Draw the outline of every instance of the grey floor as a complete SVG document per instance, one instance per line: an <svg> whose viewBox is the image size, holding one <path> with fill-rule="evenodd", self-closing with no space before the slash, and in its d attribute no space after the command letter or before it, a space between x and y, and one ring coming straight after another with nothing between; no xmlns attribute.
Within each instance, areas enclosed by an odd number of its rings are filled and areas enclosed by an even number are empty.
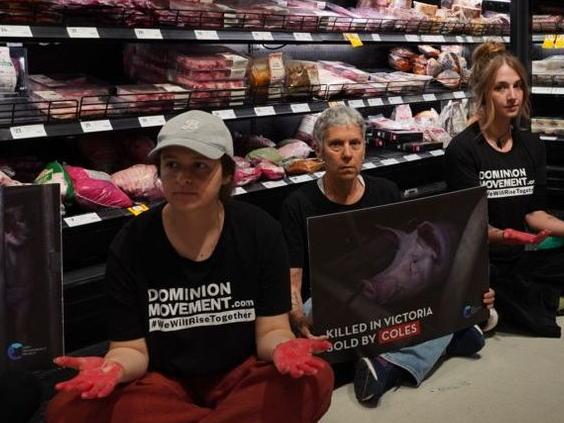
<svg viewBox="0 0 564 423"><path fill-rule="evenodd" d="M537 338L515 334L497 332L488 339L478 359L452 358L445 360L419 388L404 386L386 393L375 408L367 408L357 403L351 383L341 387L334 392L331 407L320 423L371 423L375 422L410 423L491 423L564 423L564 338L555 339ZM564 328L564 317L559 317L559 325Z"/></svg>

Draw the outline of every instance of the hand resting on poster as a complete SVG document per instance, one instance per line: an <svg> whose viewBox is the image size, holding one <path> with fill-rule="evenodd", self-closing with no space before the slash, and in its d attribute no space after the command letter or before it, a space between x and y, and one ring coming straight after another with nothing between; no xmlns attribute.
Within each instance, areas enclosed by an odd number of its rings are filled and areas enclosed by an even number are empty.
<svg viewBox="0 0 564 423"><path fill-rule="evenodd" d="M80 392L81 398L86 399L102 398L108 396L113 390L120 380L124 372L123 366L116 362L107 360L100 357L76 357L63 356L55 358L54 362L57 366L72 368L78 370L78 375L68 381L59 383L54 387L58 390Z"/></svg>
<svg viewBox="0 0 564 423"><path fill-rule="evenodd" d="M275 366L281 374L289 374L294 378L298 378L304 375L315 375L317 371L325 366L325 362L319 358L314 356L313 354L327 351L331 346L331 342L324 340L315 340L299 338L287 341L277 345L273 353L272 358Z"/></svg>

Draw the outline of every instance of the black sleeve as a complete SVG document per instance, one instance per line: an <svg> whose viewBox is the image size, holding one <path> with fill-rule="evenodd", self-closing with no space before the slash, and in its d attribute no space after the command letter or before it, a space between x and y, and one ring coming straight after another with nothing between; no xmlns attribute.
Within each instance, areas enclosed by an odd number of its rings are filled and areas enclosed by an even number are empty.
<svg viewBox="0 0 564 423"><path fill-rule="evenodd" d="M258 316L272 316L282 314L290 311L291 307L290 296L290 276L288 256L283 234L279 223L273 219L269 219L261 228L259 225L260 237L263 241L259 245L261 258L260 263L260 272L259 291L256 311Z"/></svg>
<svg viewBox="0 0 564 423"><path fill-rule="evenodd" d="M465 149L460 145L460 141L455 138L447 148L445 152L445 176L448 189L451 191L469 188L479 186L479 173L472 157L471 152Z"/></svg>
<svg viewBox="0 0 564 423"><path fill-rule="evenodd" d="M306 223L300 211L300 206L298 201L295 201L295 198L290 197L283 203L280 217L280 221L282 225L284 236L288 250L290 265L293 268L303 268L305 259L307 239L303 238L306 236L306 231L305 227Z"/></svg>
<svg viewBox="0 0 564 423"><path fill-rule="evenodd" d="M535 171L535 183L533 196L528 209L528 213L541 210L546 210L547 200L546 202L547 192L547 174L546 151L544 142L540 140L537 136L533 136L532 141L535 153L534 159Z"/></svg>
<svg viewBox="0 0 564 423"><path fill-rule="evenodd" d="M139 300L138 289L132 266L133 261L127 249L135 247L129 246L120 232L110 247L106 266L105 285L106 308L107 324L109 339L113 341L127 341L141 338L146 336Z"/></svg>

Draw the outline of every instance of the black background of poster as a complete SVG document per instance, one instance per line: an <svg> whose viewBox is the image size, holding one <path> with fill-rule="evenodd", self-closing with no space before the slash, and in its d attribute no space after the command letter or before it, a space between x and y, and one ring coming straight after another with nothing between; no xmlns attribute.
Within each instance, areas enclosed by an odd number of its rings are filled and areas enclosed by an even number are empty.
<svg viewBox="0 0 564 423"><path fill-rule="evenodd" d="M333 336L334 350L324 355L331 362L347 361L366 354L376 354L397 349L448 334L487 319L488 313L482 304L482 297L489 287L487 233L487 202L485 188L473 188L456 192L410 201L344 213L308 218L308 234L314 329L314 334L326 334L331 328L330 335L336 335L340 329L343 336ZM391 300L386 304L367 298L362 292L362 281L384 270L393 260L397 250L396 244L386 240L382 226L409 232L425 221L451 228L450 242L453 246L447 259L446 277L437 281L410 298ZM383 323L383 318L427 307L431 308L433 315L420 319L421 331L419 335L379 345L364 337L366 345L362 345L363 336L376 334L379 330L374 328L363 333L351 334L355 324L380 320L383 329L389 325Z"/></svg>
<svg viewBox="0 0 564 423"><path fill-rule="evenodd" d="M60 191L58 184L5 187L0 189L0 369L20 369L31 370L51 368L53 357L63 354L62 292Z"/></svg>

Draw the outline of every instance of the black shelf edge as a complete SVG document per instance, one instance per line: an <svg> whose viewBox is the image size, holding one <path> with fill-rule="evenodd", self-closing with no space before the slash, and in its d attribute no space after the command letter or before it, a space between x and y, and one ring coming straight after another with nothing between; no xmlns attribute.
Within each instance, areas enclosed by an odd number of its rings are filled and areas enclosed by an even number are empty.
<svg viewBox="0 0 564 423"><path fill-rule="evenodd" d="M232 108L212 110L211 113L227 121L236 119L257 118L321 112L326 108L335 104L344 104L358 109L384 107L399 104L406 104L468 98L472 95L466 91L459 90L447 92L427 93L415 95L402 95L398 93L397 96L329 101L309 101L251 107L245 106L237 106ZM90 133L109 131L137 129L152 127L159 127L176 114L154 114L135 117L131 117L65 122L42 123L26 125L17 125L10 127L0 128L0 141L8 141L26 139L80 135Z"/></svg>
<svg viewBox="0 0 564 423"><path fill-rule="evenodd" d="M389 150L381 150L377 152L375 156L367 157L362 167L363 172L373 169L390 166L397 166L402 164L440 157L444 155L444 150L439 149L415 153L407 153ZM142 206L137 206L139 212L132 212L131 209L105 209L94 212L89 212L73 216L63 218L63 229L74 228L124 217L131 217L140 214ZM234 189L233 196L237 196L260 191L279 188L315 180L323 176L324 171L320 171L312 174L289 176L276 181L262 181ZM149 209L149 205L146 205L145 211Z"/></svg>
<svg viewBox="0 0 564 423"><path fill-rule="evenodd" d="M209 42L238 43L257 43L261 44L276 43L349 43L342 32L304 32L300 31L290 32L259 30L214 30L151 28L122 28L87 26L47 26L25 25L2 25L0 27L0 40L11 41L22 41L27 39L40 40L70 40L74 39L93 40L113 39L147 41L156 40ZM478 44L487 40L491 40L509 43L509 35L475 35L382 33L352 32L358 35L363 43L421 43L444 44Z"/></svg>

